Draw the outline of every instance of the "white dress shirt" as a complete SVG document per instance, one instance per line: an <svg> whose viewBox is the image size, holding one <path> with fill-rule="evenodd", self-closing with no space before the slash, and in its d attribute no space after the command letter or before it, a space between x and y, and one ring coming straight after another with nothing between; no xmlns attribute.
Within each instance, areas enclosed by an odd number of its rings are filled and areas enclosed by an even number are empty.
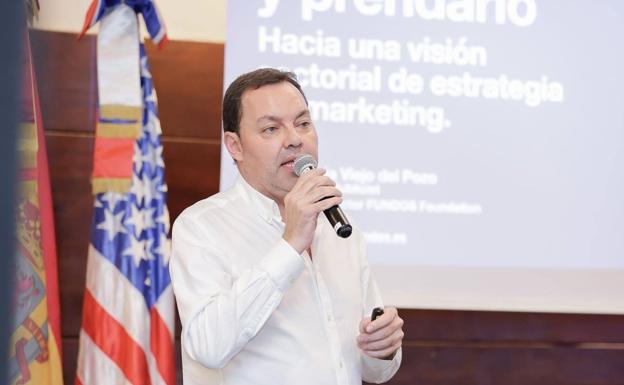
<svg viewBox="0 0 624 385"><path fill-rule="evenodd" d="M315 384L360 385L362 380L379 383L391 378L400 366L401 350L390 361L368 357L359 350L356 340L360 321L382 302L368 265L363 235L355 228L350 238L344 239L337 236L323 214L319 215L317 227L311 248L312 260L306 252L300 255L282 238L285 226L276 203L254 189L240 177L233 188L203 200L186 209L177 219L173 227L173 249L170 272L182 324L182 356L184 385L224 384L296 385Z"/></svg>

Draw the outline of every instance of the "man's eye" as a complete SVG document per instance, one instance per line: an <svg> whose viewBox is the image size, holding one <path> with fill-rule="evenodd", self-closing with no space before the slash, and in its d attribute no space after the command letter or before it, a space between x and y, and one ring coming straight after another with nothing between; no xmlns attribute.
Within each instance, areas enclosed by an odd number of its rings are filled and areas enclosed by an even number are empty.
<svg viewBox="0 0 624 385"><path fill-rule="evenodd" d="M277 131L277 128L272 126L273 127L268 127L263 130L263 132L268 133L273 133L276 129Z"/></svg>
<svg viewBox="0 0 624 385"><path fill-rule="evenodd" d="M303 121L299 123L299 126L306 127L307 127L312 123L308 121Z"/></svg>

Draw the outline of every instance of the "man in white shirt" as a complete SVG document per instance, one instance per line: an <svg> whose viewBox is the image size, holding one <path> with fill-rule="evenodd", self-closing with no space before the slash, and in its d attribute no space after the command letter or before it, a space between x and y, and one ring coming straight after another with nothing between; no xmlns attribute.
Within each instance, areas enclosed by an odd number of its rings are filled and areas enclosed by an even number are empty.
<svg viewBox="0 0 624 385"><path fill-rule="evenodd" d="M366 258L366 245L362 234L355 228L351 237L344 239L337 236L321 211L342 202L341 193L322 168L315 169L298 178L293 171L293 160L305 152L317 158L317 136L303 92L292 74L272 69L261 69L242 75L232 83L226 92L223 105L224 143L237 165L240 176L232 188L201 201L186 209L177 219L173 227L173 255L170 264L171 277L182 323L183 376L185 385L214 384L234 385L245 384L319 384L360 385L362 380L379 383L391 378L400 366L403 322L394 308L385 308L385 313L371 323L371 309L383 305Z"/></svg>

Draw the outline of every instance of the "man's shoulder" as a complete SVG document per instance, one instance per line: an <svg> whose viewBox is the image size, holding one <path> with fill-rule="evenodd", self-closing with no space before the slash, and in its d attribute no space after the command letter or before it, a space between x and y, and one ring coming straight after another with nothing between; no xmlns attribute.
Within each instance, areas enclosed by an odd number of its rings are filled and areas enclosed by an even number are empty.
<svg viewBox="0 0 624 385"><path fill-rule="evenodd" d="M177 217L176 222L180 220L197 221L197 220L208 219L208 220L215 219L220 217L233 207L239 207L243 198L235 188L232 188L227 190L219 192L213 195L203 199L195 203L188 207Z"/></svg>

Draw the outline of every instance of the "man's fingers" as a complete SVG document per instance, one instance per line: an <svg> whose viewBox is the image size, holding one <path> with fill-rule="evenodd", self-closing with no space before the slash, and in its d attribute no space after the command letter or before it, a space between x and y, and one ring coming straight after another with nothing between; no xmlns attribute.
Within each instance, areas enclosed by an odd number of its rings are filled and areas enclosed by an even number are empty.
<svg viewBox="0 0 624 385"><path fill-rule="evenodd" d="M365 342L370 342L382 340L393 334L396 331L401 329L402 323L400 318L396 317L392 323L383 328L377 330L373 333L368 334L368 333L361 335L361 339Z"/></svg>
<svg viewBox="0 0 624 385"><path fill-rule="evenodd" d="M302 189L309 189L306 186L311 183L314 179L324 174L325 170L322 168L318 168L310 171L299 177L292 189L291 192Z"/></svg>
<svg viewBox="0 0 624 385"><path fill-rule="evenodd" d="M342 197L330 197L332 198L325 199L318 202L314 204L314 211L319 212L323 211L335 205L339 205L343 201Z"/></svg>
<svg viewBox="0 0 624 385"><path fill-rule="evenodd" d="M334 197L340 197L342 196L342 192L336 188L331 186L322 186L324 187L319 187L313 192L314 198L311 198L316 202L317 202L325 198Z"/></svg>
<svg viewBox="0 0 624 385"><path fill-rule="evenodd" d="M323 173L327 172L322 168L318 168L312 170L300 177L296 184L288 195L290 201L298 201L304 204L315 203L324 198L338 196L342 196L342 193L336 187L336 183L330 178Z"/></svg>
<svg viewBox="0 0 624 385"><path fill-rule="evenodd" d="M297 189L306 192L313 191L316 187L323 186L334 186L337 184L332 179L325 175L324 176L325 170L321 169L315 169L304 175L300 177L293 189L293 190Z"/></svg>
<svg viewBox="0 0 624 385"><path fill-rule="evenodd" d="M323 187L318 187L312 192L305 194L295 195L291 195L284 201L288 203L291 202L296 202L301 207L305 207L308 205L312 205L325 199L329 199L333 197L342 197L342 192L336 188L332 186L325 186Z"/></svg>
<svg viewBox="0 0 624 385"><path fill-rule="evenodd" d="M381 359L388 359L401 347L404 334L402 329L403 321L398 315L396 308L390 307L384 309L384 314L371 323L370 319L364 318L360 323L360 334L357 339L357 346L368 356Z"/></svg>
<svg viewBox="0 0 624 385"><path fill-rule="evenodd" d="M384 327L381 328L372 333L367 333L366 338L367 341L375 341L383 339L392 334L395 330L402 329L404 322L397 314L392 320L392 322Z"/></svg>
<svg viewBox="0 0 624 385"><path fill-rule="evenodd" d="M375 351L371 351L363 350L365 354L371 357L377 358L380 359L384 359L389 357L393 354L401 347L401 343L398 343L386 349Z"/></svg>
<svg viewBox="0 0 624 385"><path fill-rule="evenodd" d="M366 331L368 333L372 333L390 324L398 315L397 308L389 307L384 309L384 314L377 318L377 319L367 326Z"/></svg>
<svg viewBox="0 0 624 385"><path fill-rule="evenodd" d="M324 175L326 171L324 168L317 168L312 170L311 170L303 175L299 176L299 181L302 185L310 181L320 177L325 176Z"/></svg>
<svg viewBox="0 0 624 385"><path fill-rule="evenodd" d="M383 339L379 340L363 342L358 343L361 350L368 351L377 351L386 349L395 345L400 344L404 336L404 332L400 329L393 331L392 334Z"/></svg>
<svg viewBox="0 0 624 385"><path fill-rule="evenodd" d="M359 332L361 333L365 333L365 329L368 324L370 324L371 320L369 318L365 318L363 319L362 319L359 325Z"/></svg>
<svg viewBox="0 0 624 385"><path fill-rule="evenodd" d="M307 172L303 175L302 174L301 178L308 178L317 175L324 175L326 171L327 170L322 167L318 167Z"/></svg>

